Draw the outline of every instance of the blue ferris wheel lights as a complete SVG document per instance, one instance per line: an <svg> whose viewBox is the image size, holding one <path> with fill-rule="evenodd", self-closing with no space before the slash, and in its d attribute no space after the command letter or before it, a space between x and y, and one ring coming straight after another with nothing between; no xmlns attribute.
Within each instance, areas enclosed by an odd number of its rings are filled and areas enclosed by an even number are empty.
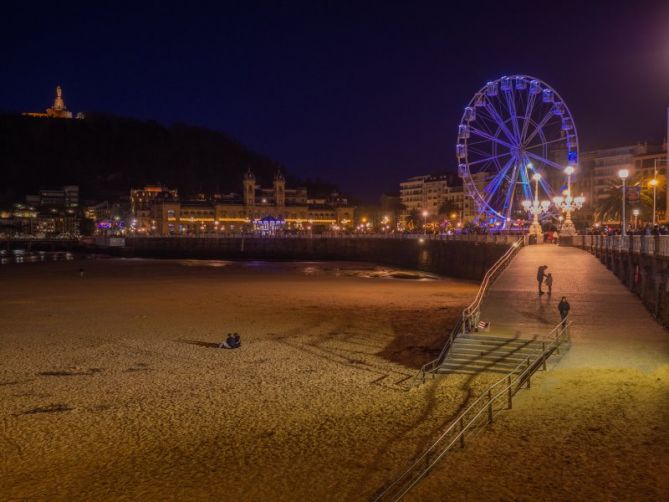
<svg viewBox="0 0 669 502"><path fill-rule="evenodd" d="M470 137L470 133L469 126L465 124L461 124L458 128L458 138L461 139L467 139Z"/></svg>
<svg viewBox="0 0 669 502"><path fill-rule="evenodd" d="M539 170L550 172L554 169L563 170L566 163L577 165L578 155L578 138L575 125L567 105L556 91L539 79L525 75L506 75L496 80L487 82L473 97L464 111L458 130L456 153L458 160L458 172L464 181L468 195L472 197L483 221L506 226L522 196L527 200L531 198L535 181L530 181ZM549 197L554 191L550 177L546 176L538 182L542 191Z"/></svg>
<svg viewBox="0 0 669 502"><path fill-rule="evenodd" d="M529 93L535 95L541 93L542 89L540 84L538 80L533 80L530 82Z"/></svg>
<svg viewBox="0 0 669 502"><path fill-rule="evenodd" d="M512 81L510 77L506 76L505 76L500 79L500 87L502 91L507 92L511 92L512 88Z"/></svg>

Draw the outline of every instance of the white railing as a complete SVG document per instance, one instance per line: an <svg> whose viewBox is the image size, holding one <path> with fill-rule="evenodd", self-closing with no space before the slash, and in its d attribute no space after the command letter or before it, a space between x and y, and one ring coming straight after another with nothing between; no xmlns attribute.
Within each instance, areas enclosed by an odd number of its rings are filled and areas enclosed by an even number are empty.
<svg viewBox="0 0 669 502"><path fill-rule="evenodd" d="M527 235L514 240L509 248L504 255L493 264L486 272L474 300L468 306L464 308L461 317L451 331L447 340L438 357L423 365L411 381L411 387L418 382L425 382L426 373L434 374L443 361L454 341L459 335L474 331L477 327L480 315L480 309L482 302L490 287L501 273L508 265L521 247L527 244Z"/></svg>
<svg viewBox="0 0 669 502"><path fill-rule="evenodd" d="M389 500L397 501L401 499L426 476L439 460L458 444L462 449L465 445L465 437L484 426L492 423L495 413L512 408L513 396L524 386L530 388L532 374L541 368L545 371L547 361L554 353L559 355L561 345L569 342L569 331L571 323L566 317L551 330L545 338L542 353L533 359L529 358L519 364L487 389L454 420L432 445L425 450L397 479L376 494L374 501Z"/></svg>
<svg viewBox="0 0 669 502"><path fill-rule="evenodd" d="M521 236L514 234L451 234L396 233L378 234L367 234L363 233L345 234L334 232L315 234L295 234L265 235L253 233L245 233L223 234L209 233L189 235L172 235L166 236L134 234L125 236L129 239L137 238L142 239L243 239L251 238L268 239L381 239L400 240L404 239L434 241L456 241L488 243L509 245L517 241Z"/></svg>
<svg viewBox="0 0 669 502"><path fill-rule="evenodd" d="M592 252L601 251L611 251L621 253L628 253L655 256L669 257L669 235L640 235L624 236L581 235L572 237L572 245Z"/></svg>

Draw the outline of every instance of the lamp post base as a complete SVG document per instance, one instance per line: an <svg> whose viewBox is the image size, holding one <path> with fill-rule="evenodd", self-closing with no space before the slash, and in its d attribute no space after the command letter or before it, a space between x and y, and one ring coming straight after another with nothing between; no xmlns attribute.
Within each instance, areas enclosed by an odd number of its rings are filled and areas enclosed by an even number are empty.
<svg viewBox="0 0 669 502"><path fill-rule="evenodd" d="M574 224L571 218L567 218L563 223L560 230L559 235L562 236L567 236L565 237L573 236L577 234Z"/></svg>
<svg viewBox="0 0 669 502"><path fill-rule="evenodd" d="M537 236L537 238L541 237L543 234L541 224L537 221L535 221L530 225L529 230L529 235L533 236L531 235Z"/></svg>

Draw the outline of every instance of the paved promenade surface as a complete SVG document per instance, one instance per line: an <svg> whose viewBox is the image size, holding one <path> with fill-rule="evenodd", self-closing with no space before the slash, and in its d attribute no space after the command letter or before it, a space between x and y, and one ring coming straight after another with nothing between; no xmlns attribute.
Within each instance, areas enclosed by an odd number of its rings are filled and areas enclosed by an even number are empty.
<svg viewBox="0 0 669 502"><path fill-rule="evenodd" d="M572 308L572 345L568 353L547 372L539 372L533 377L531 390L521 390L514 399L512 410L499 414L485 432L469 442L467 448L455 452L438 465L406 500L422 502L497 500L567 501L669 501L669 332L656 323L637 297L630 292L594 256L575 248L538 245L522 249L493 287L483 306L482 319L493 321L491 335L530 337L535 334L546 333L559 321L557 305L562 295L567 296ZM554 276L553 297L537 295L536 272L539 265L547 265Z"/></svg>
<svg viewBox="0 0 669 502"><path fill-rule="evenodd" d="M551 245L537 245L523 248L493 286L483 305L481 319L492 321L490 335L530 337L537 334L547 334L559 321L558 304L562 296L566 296L571 306L570 316L573 323L571 350L561 362L559 367L633 367L647 371L669 361L669 333L655 321L637 297L632 293L592 255L576 248ZM547 265L554 278L552 295L538 295L536 273L539 265Z"/></svg>

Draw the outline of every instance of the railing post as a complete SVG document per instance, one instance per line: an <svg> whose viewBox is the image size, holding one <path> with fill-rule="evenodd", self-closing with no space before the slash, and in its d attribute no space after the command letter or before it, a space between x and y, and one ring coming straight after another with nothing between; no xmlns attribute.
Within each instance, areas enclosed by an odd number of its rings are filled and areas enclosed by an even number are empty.
<svg viewBox="0 0 669 502"><path fill-rule="evenodd" d="M512 400L513 396L512 387L511 376L510 373L507 377L508 395L508 409L512 409Z"/></svg>
<svg viewBox="0 0 669 502"><path fill-rule="evenodd" d="M493 423L493 411L492 396L492 392L489 388L488 393L488 419L489 423Z"/></svg>

